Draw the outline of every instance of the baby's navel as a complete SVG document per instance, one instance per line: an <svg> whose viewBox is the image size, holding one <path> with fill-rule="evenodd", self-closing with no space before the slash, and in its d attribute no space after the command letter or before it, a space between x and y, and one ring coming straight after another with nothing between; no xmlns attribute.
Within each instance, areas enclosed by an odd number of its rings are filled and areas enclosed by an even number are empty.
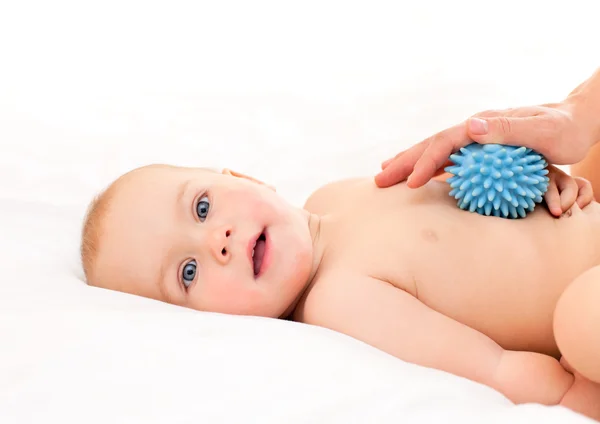
<svg viewBox="0 0 600 424"><path fill-rule="evenodd" d="M573 212L573 211L574 210L570 209L568 210L561 215L560 218L568 218L572 216Z"/></svg>
<svg viewBox="0 0 600 424"><path fill-rule="evenodd" d="M429 242L437 242L439 239L435 231L429 228L425 228L427 229L422 230L422 235L423 239Z"/></svg>

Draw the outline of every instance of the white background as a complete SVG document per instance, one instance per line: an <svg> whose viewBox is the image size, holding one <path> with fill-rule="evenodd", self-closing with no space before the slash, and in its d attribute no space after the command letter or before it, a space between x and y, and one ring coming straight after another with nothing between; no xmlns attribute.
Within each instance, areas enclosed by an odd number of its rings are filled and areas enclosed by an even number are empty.
<svg viewBox="0 0 600 424"><path fill-rule="evenodd" d="M332 179L374 174L386 157L480 110L558 101L600 66L600 26L597 1L552 2L548 1L217 1L205 2L65 1L0 2L0 422L352 422L396 422L400 419L489 422L576 421L576 415L538 406L512 407L492 391L449 376L409 365L341 336L299 325L198 314L126 295L88 288L82 283L78 255L80 221L91 197L115 177L136 166L154 162L234 168L275 184L281 194L298 206L313 189Z"/></svg>

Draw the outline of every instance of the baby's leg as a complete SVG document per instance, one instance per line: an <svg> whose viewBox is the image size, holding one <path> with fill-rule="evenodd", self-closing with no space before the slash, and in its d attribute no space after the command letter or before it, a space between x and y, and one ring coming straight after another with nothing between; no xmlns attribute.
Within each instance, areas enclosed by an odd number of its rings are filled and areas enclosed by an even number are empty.
<svg viewBox="0 0 600 424"><path fill-rule="evenodd" d="M600 310L598 306L600 302L600 265L589 270L574 280L560 297L554 312L554 333L557 344L563 357L572 368L586 378L600 384Z"/></svg>
<svg viewBox="0 0 600 424"><path fill-rule="evenodd" d="M591 182L594 192L595 200L600 202L600 141L591 149L585 159L578 163L571 166L571 175L585 178Z"/></svg>
<svg viewBox="0 0 600 424"><path fill-rule="evenodd" d="M574 280L562 295L557 304L554 315L554 333L559 348L564 358L573 368L585 377L600 384L600 309L598 305L600 301L600 265L589 270ZM596 202L600 200L600 143L597 143L589 152L585 159L577 164L571 166L571 175L582 177L591 182Z"/></svg>

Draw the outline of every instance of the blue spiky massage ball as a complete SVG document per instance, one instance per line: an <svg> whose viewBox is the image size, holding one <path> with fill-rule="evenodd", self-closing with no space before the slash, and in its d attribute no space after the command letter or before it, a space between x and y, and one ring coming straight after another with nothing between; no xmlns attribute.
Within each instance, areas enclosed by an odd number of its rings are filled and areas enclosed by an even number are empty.
<svg viewBox="0 0 600 424"><path fill-rule="evenodd" d="M472 143L449 157L454 164L444 169L454 175L447 180L451 187L450 196L456 198L458 206L462 209L488 216L511 218L525 217L527 213L533 211L537 203L541 203L548 187L549 180L546 160L539 154L529 148L495 144L488 144L484 145Z"/></svg>

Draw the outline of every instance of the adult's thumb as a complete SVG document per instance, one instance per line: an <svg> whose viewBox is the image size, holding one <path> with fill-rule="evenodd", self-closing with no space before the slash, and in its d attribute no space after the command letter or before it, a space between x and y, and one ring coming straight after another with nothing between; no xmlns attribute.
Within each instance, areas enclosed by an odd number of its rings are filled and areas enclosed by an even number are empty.
<svg viewBox="0 0 600 424"><path fill-rule="evenodd" d="M467 135L474 141L482 144L491 143L507 144L518 143L528 139L535 131L535 121L531 118L497 116L499 117L469 118L467 122Z"/></svg>

